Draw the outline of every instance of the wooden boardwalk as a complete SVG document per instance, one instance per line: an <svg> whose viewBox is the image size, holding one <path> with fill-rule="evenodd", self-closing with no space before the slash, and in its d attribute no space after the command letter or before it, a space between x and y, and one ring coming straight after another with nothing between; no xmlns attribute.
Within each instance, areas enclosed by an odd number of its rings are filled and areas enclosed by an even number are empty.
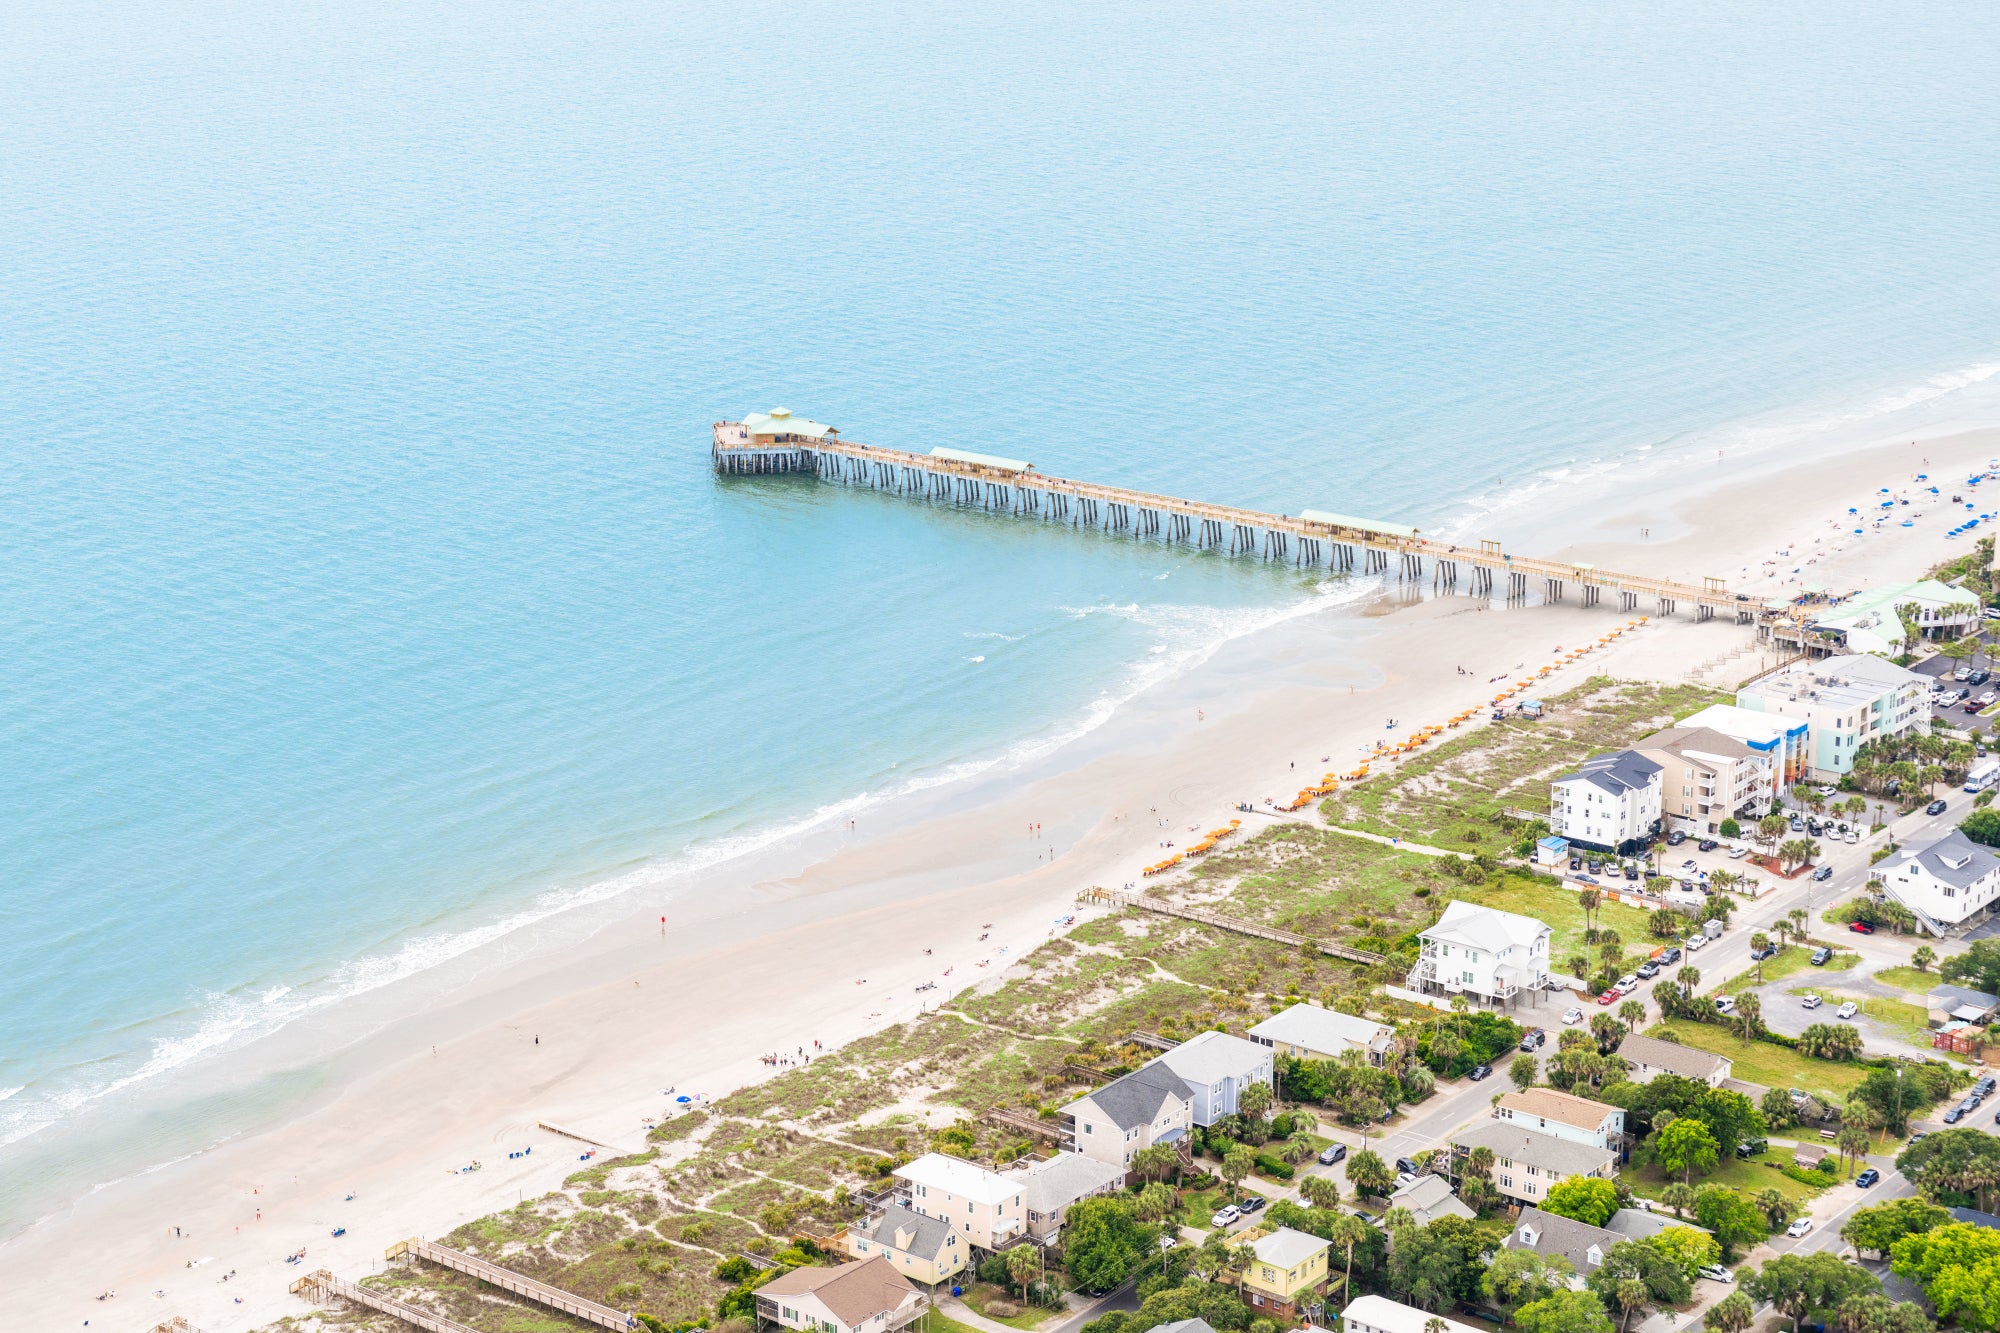
<svg viewBox="0 0 2000 1333"><path fill-rule="evenodd" d="M413 1238L390 1247L385 1257L392 1261L407 1256L464 1273L485 1283L548 1308L570 1315L600 1327L622 1331L637 1327L636 1321L628 1314L558 1289L498 1265L425 1240Z"/></svg>
<svg viewBox="0 0 2000 1333"><path fill-rule="evenodd" d="M480 1333L468 1326L408 1304L333 1275L330 1271L322 1269L304 1276L292 1284L290 1291L322 1304L339 1299L392 1316L431 1333Z"/></svg>
<svg viewBox="0 0 2000 1333"><path fill-rule="evenodd" d="M1697 583L1597 569L1594 565L1509 554L1494 540L1463 546L1426 537L1410 527L1327 514L1281 515L1051 476L1003 459L979 461L886 449L828 436L754 435L739 422L716 422L713 428L712 460L718 473L758 475L803 472L828 480L1139 538L1147 538L1349 572L1391 574L1410 582L1428 577L1437 591L1492 595L1499 580L1509 600L1525 599L1531 582L1540 581L1545 602L1563 602L1573 590L1581 606L1597 606L1609 591L1628 613L1649 597L1663 616L1686 604L1703 621L1720 614L1740 623L1754 623L1761 604L1711 576Z"/></svg>
<svg viewBox="0 0 2000 1333"><path fill-rule="evenodd" d="M1085 895L1092 901L1135 908L1193 921L1227 931L1299 947L1311 947L1324 954L1364 964L1384 962L1384 955L1340 944L1313 940L1305 936L1199 908L1181 906L1144 894L1092 888Z"/></svg>

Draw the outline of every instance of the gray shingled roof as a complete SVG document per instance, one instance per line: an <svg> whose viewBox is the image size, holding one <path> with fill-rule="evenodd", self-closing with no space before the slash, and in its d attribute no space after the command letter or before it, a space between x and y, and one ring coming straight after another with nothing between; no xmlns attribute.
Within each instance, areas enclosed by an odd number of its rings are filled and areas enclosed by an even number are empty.
<svg viewBox="0 0 2000 1333"><path fill-rule="evenodd" d="M935 1261L954 1233L949 1223L916 1212L905 1204L898 1202L886 1208L880 1217L869 1223L854 1228L861 1236L882 1246L908 1253L927 1261ZM905 1233L910 1243L898 1244L898 1232Z"/></svg>
<svg viewBox="0 0 2000 1333"><path fill-rule="evenodd" d="M1648 748L1661 749L1680 754L1690 751L1728 758L1744 758L1758 753L1742 742L1723 733L1706 727L1673 727L1644 738L1637 744Z"/></svg>
<svg viewBox="0 0 2000 1333"><path fill-rule="evenodd" d="M1164 1065L1185 1081L1213 1085L1227 1079L1261 1071L1273 1059L1271 1049L1226 1032L1205 1031L1148 1063L1155 1065Z"/></svg>
<svg viewBox="0 0 2000 1333"><path fill-rule="evenodd" d="M1617 1053L1633 1064L1642 1064L1684 1077L1706 1080L1728 1058L1689 1046L1632 1033L1622 1040Z"/></svg>
<svg viewBox="0 0 2000 1333"><path fill-rule="evenodd" d="M1123 1181L1125 1173L1122 1167L1103 1162L1071 1152L1063 1152L1054 1157L1031 1165L1024 1174L1027 1207L1032 1211L1046 1215L1059 1211L1094 1192Z"/></svg>
<svg viewBox="0 0 2000 1333"><path fill-rule="evenodd" d="M1203 1319L1196 1317L1167 1324L1157 1325L1146 1333L1216 1333L1216 1330Z"/></svg>
<svg viewBox="0 0 2000 1333"><path fill-rule="evenodd" d="M1522 1211L1502 1248L1529 1249L1543 1257L1559 1254L1568 1259L1579 1276L1586 1276L1597 1267L1586 1256L1594 1244L1601 1255L1626 1237L1616 1232L1527 1206ZM1524 1229L1534 1231L1537 1240L1531 1245L1522 1237Z"/></svg>
<svg viewBox="0 0 2000 1333"><path fill-rule="evenodd" d="M1170 1069L1157 1064L1150 1064L1118 1079L1082 1099L1093 1102L1121 1129L1132 1129L1152 1123L1169 1098L1192 1102L1192 1091L1184 1081Z"/></svg>
<svg viewBox="0 0 2000 1333"><path fill-rule="evenodd" d="M1899 864L1904 864L1913 859L1919 862L1927 873L1950 885L1959 888L1969 887L1993 872L2000 861L2000 854L1974 843L1959 830L1955 830L1924 847L1911 849Z"/></svg>
<svg viewBox="0 0 2000 1333"><path fill-rule="evenodd" d="M1556 1172L1563 1176L1586 1175L1601 1169L1617 1155L1613 1151L1528 1130L1507 1121L1488 1121L1476 1127L1454 1134L1451 1143L1468 1148L1482 1146L1492 1149L1497 1156Z"/></svg>
<svg viewBox="0 0 2000 1333"><path fill-rule="evenodd" d="M1581 778L1615 795L1630 790L1641 790L1647 787L1652 776L1662 772L1663 766L1630 749L1595 756L1587 760L1575 770L1558 778L1557 783Z"/></svg>

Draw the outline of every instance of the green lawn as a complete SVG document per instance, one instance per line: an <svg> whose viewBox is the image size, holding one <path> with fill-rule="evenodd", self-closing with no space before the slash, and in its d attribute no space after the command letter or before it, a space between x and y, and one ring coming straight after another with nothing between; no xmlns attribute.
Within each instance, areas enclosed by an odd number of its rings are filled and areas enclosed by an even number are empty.
<svg viewBox="0 0 2000 1333"><path fill-rule="evenodd" d="M975 1281L964 1288L963 1300L970 1307L985 1317L1023 1331L1034 1329L1058 1311L1053 1309L1023 1304L1016 1294L989 1283ZM1005 1301L1021 1307L1021 1314L1009 1316L995 1315L988 1307L988 1303L996 1300Z"/></svg>
<svg viewBox="0 0 2000 1333"><path fill-rule="evenodd" d="M1847 1092L1859 1084L1866 1070L1856 1065L1814 1059L1766 1042L1746 1042L1714 1026L1699 1023L1658 1024L1646 1034L1726 1056L1733 1062L1733 1077L1772 1088L1799 1088L1835 1105L1844 1101Z"/></svg>
<svg viewBox="0 0 2000 1333"><path fill-rule="evenodd" d="M1197 1191L1183 1191L1181 1198L1181 1208L1171 1220L1178 1225L1204 1230L1211 1229L1211 1218L1225 1203L1236 1202L1253 1195L1263 1197L1257 1190L1244 1186L1232 1194L1224 1183L1209 1189Z"/></svg>
<svg viewBox="0 0 2000 1333"><path fill-rule="evenodd" d="M1935 971L1921 971L1911 966L1899 966L1879 970L1873 974L1874 978L1887 985L1898 987L1907 993L1926 997L1940 981Z"/></svg>
<svg viewBox="0 0 2000 1333"><path fill-rule="evenodd" d="M1546 879L1511 873L1490 884L1453 890L1455 897L1538 919L1552 928L1551 957L1554 968L1562 969L1571 955L1583 951L1584 916L1577 891L1564 888ZM1620 903L1602 902L1596 913L1597 926L1617 931L1628 958L1635 964L1656 944L1647 935L1647 912Z"/></svg>
<svg viewBox="0 0 2000 1333"><path fill-rule="evenodd" d="M1707 1184L1720 1184L1732 1187L1750 1197L1766 1188L1776 1188L1796 1204L1811 1200L1824 1190L1791 1179L1764 1163L1782 1165L1790 1162L1790 1149L1774 1148L1766 1153L1747 1159L1730 1158L1705 1177L1697 1177L1691 1182L1698 1187ZM1669 1176L1651 1163L1640 1165L1635 1164L1622 1175L1635 1192L1656 1199L1665 1185L1679 1179L1677 1175Z"/></svg>
<svg viewBox="0 0 2000 1333"><path fill-rule="evenodd" d="M1782 981L1812 967L1812 952L1803 945L1787 945L1772 957L1764 960L1764 981ZM1753 962L1749 969L1725 981L1716 990L1733 992L1763 984L1758 980L1758 965ZM1857 953L1837 953L1823 965L1813 970L1825 973L1843 973L1861 961ZM1700 959L1696 959L1696 967L1700 967Z"/></svg>

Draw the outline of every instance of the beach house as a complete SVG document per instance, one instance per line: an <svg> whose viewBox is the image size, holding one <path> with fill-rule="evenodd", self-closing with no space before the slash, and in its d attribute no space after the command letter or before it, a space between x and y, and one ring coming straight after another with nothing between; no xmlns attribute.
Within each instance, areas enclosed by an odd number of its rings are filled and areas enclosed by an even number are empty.
<svg viewBox="0 0 2000 1333"><path fill-rule="evenodd" d="M854 1259L881 1257L912 1281L933 1287L965 1269L971 1249L953 1226L941 1219L920 1214L902 1202L895 1202L870 1219L848 1226L847 1249Z"/></svg>
<svg viewBox="0 0 2000 1333"><path fill-rule="evenodd" d="M1744 709L1775 714L1805 722L1810 728L1809 777L1833 782L1852 770L1855 751L1864 743L1903 735L1929 725L1929 679L1878 656L1849 654L1815 661L1800 661L1742 687L1736 701Z"/></svg>
<svg viewBox="0 0 2000 1333"><path fill-rule="evenodd" d="M1947 834L1924 844L1905 846L1876 870L1886 891L1916 915L1918 922L1933 935L1942 936L1947 930L1979 917L1990 916L2000 903L2000 853L1973 842L1955 828Z"/></svg>
<svg viewBox="0 0 2000 1333"><path fill-rule="evenodd" d="M1670 1074L1704 1083L1713 1088L1720 1086L1731 1077L1732 1063L1729 1058L1689 1046L1637 1034L1629 1034L1623 1038L1616 1053L1628 1063L1628 1081L1645 1084L1661 1074Z"/></svg>
<svg viewBox="0 0 2000 1333"><path fill-rule="evenodd" d="M1271 1084L1273 1076L1273 1052L1270 1047L1224 1032L1203 1031L1148 1063L1171 1070L1189 1089L1193 1124L1206 1127L1225 1116L1238 1113L1241 1092L1253 1083Z"/></svg>
<svg viewBox="0 0 2000 1333"><path fill-rule="evenodd" d="M1244 1302L1275 1320L1288 1320L1300 1313L1317 1308L1325 1292L1328 1275L1329 1242L1284 1226L1247 1240L1254 1255L1242 1273L1241 1292Z"/></svg>
<svg viewBox="0 0 2000 1333"><path fill-rule="evenodd" d="M1449 1139L1456 1171L1462 1169L1462 1158L1475 1148L1484 1146L1494 1152L1493 1182L1501 1196L1523 1205L1539 1205L1551 1188L1564 1179L1585 1175L1609 1179L1616 1175L1617 1151L1527 1130L1505 1121L1488 1121L1469 1129L1459 1131Z"/></svg>
<svg viewBox="0 0 2000 1333"><path fill-rule="evenodd" d="M1390 1195L1386 1206L1391 1209L1400 1208L1409 1211L1416 1225L1423 1226L1441 1217L1450 1216L1472 1221L1477 1215L1459 1200L1444 1177L1425 1173L1400 1185Z"/></svg>
<svg viewBox="0 0 2000 1333"><path fill-rule="evenodd" d="M1135 1153L1156 1143L1171 1144L1183 1141L1193 1126L1193 1095L1187 1084L1171 1069L1152 1062L1063 1107L1059 1117L1063 1149L1129 1170Z"/></svg>
<svg viewBox="0 0 2000 1333"><path fill-rule="evenodd" d="M1584 847L1626 853L1658 832L1662 811L1662 764L1630 749L1595 756L1551 782L1549 823L1552 833Z"/></svg>
<svg viewBox="0 0 2000 1333"><path fill-rule="evenodd" d="M930 1152L898 1168L893 1173L901 1182L895 1196L916 1213L947 1222L971 1245L986 1250L1000 1249L1026 1233L1026 1183L1019 1177L995 1173L958 1158Z"/></svg>
<svg viewBox="0 0 2000 1333"><path fill-rule="evenodd" d="M755 1308L760 1321L807 1333L889 1333L915 1322L929 1306L924 1294L880 1255L868 1259L834 1267L804 1266L782 1274L755 1291Z"/></svg>
<svg viewBox="0 0 2000 1333"><path fill-rule="evenodd" d="M1433 1312L1391 1300L1382 1296L1370 1294L1356 1298L1340 1312L1341 1333L1482 1333L1473 1326L1443 1318Z"/></svg>
<svg viewBox="0 0 2000 1333"><path fill-rule="evenodd" d="M1573 1289L1583 1289L1586 1278L1602 1264L1604 1256L1612 1247L1628 1237L1607 1228L1599 1227L1533 1207L1522 1209L1502 1248L1528 1250L1545 1259L1560 1256L1568 1261L1574 1271L1567 1284Z"/></svg>
<svg viewBox="0 0 2000 1333"><path fill-rule="evenodd" d="M1775 783L1782 790L1803 779L1810 768L1810 727L1805 721L1773 713L1755 711L1732 704L1716 704L1703 709L1681 720L1680 728L1713 730L1771 758Z"/></svg>
<svg viewBox="0 0 2000 1333"><path fill-rule="evenodd" d="M1356 1051L1372 1065L1381 1066L1393 1045L1394 1029L1369 1019L1330 1010L1308 1001L1292 1005L1248 1029L1248 1039L1272 1049L1274 1053L1298 1059L1336 1061L1348 1051Z"/></svg>
<svg viewBox="0 0 2000 1333"><path fill-rule="evenodd" d="M1893 656L1904 652L1912 632L1920 639L1955 639L1981 620L1982 604L1977 594L1928 579L1883 585L1859 592L1814 614L1807 623L1808 639L1855 654ZM1911 613L1908 626L1902 618L1905 608Z"/></svg>
<svg viewBox="0 0 2000 1333"><path fill-rule="evenodd" d="M1007 1173L1023 1180L1026 1187L1028 1235L1045 1245L1056 1240L1069 1208L1084 1199L1119 1192L1127 1175L1124 1167L1073 1152L1059 1152L1049 1158L1031 1161Z"/></svg>
<svg viewBox="0 0 2000 1333"><path fill-rule="evenodd" d="M1495 1006L1512 1003L1523 990L1533 992L1547 987L1551 928L1533 918L1455 899L1448 903L1438 922L1421 932L1418 960L1407 976L1406 985L1419 993L1460 995Z"/></svg>
<svg viewBox="0 0 2000 1333"><path fill-rule="evenodd" d="M1618 1148L1624 1132L1624 1111L1620 1108L1551 1088L1536 1087L1505 1093L1495 1105L1494 1116L1522 1128L1599 1148Z"/></svg>
<svg viewBox="0 0 2000 1333"><path fill-rule="evenodd" d="M1767 811L1780 792L1781 757L1753 748L1732 737L1706 727L1673 727L1640 740L1633 748L1662 767L1662 827L1714 834L1726 818L1751 819Z"/></svg>

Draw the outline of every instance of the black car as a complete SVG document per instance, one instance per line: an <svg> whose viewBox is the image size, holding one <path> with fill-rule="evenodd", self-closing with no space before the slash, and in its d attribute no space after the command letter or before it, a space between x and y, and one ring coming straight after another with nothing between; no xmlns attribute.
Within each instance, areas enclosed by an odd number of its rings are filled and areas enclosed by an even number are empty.
<svg viewBox="0 0 2000 1333"><path fill-rule="evenodd" d="M1926 808L1926 815L1935 816L1944 813L1947 808L1947 802L1941 798L1930 802Z"/></svg>
<svg viewBox="0 0 2000 1333"><path fill-rule="evenodd" d="M1688 836L1684 831L1676 830L1669 834L1666 840L1668 845L1673 846L1678 846L1684 843Z"/></svg>
<svg viewBox="0 0 2000 1333"><path fill-rule="evenodd" d="M1399 1174L1417 1174L1419 1168L1415 1161L1406 1157L1396 1159L1395 1168Z"/></svg>
<svg viewBox="0 0 2000 1333"><path fill-rule="evenodd" d="M1867 1188L1879 1182L1880 1174L1878 1170L1872 1167L1864 1170L1855 1178L1855 1183L1858 1187Z"/></svg>
<svg viewBox="0 0 2000 1333"><path fill-rule="evenodd" d="M1991 1075L1984 1075L1971 1086L1973 1091L1983 1096L1991 1094L1997 1086L1995 1077Z"/></svg>
<svg viewBox="0 0 2000 1333"><path fill-rule="evenodd" d="M1735 1150L1738 1159L1747 1159L1767 1151L1769 1146L1767 1140L1761 1139L1740 1141Z"/></svg>
<svg viewBox="0 0 2000 1333"><path fill-rule="evenodd" d="M1830 866L1822 865L1816 869L1811 877L1814 881L1823 882L1830 879L1834 873Z"/></svg>
<svg viewBox="0 0 2000 1333"><path fill-rule="evenodd" d="M1832 958L1832 950L1825 947L1815 948L1808 961L1814 966L1823 966Z"/></svg>
<svg viewBox="0 0 2000 1333"><path fill-rule="evenodd" d="M1698 842L1697 847L1700 852L1710 852L1715 850L1720 845L1715 839L1703 839Z"/></svg>
<svg viewBox="0 0 2000 1333"><path fill-rule="evenodd" d="M1944 1124L1950 1125L1958 1123L1966 1113L1962 1106L1956 1106L1944 1113L1942 1119Z"/></svg>
<svg viewBox="0 0 2000 1333"><path fill-rule="evenodd" d="M1669 946L1661 956L1660 962L1664 965L1671 965L1679 962L1682 957L1682 950L1677 946Z"/></svg>
<svg viewBox="0 0 2000 1333"><path fill-rule="evenodd" d="M1629 881L1637 881L1640 877L1640 871L1636 865L1628 864L1624 867L1623 873L1625 878Z"/></svg>
<svg viewBox="0 0 2000 1333"><path fill-rule="evenodd" d="M1985 668L1974 669L1966 682L1967 686L1975 687L1985 684L1991 677L1991 672Z"/></svg>
<svg viewBox="0 0 2000 1333"><path fill-rule="evenodd" d="M1572 856L1569 861L1568 866L1569 870L1573 872L1582 870L1583 866L1582 857Z"/></svg>
<svg viewBox="0 0 2000 1333"><path fill-rule="evenodd" d="M1347 1149L1344 1144L1334 1143L1320 1153L1317 1160L1323 1165L1330 1165L1340 1162L1346 1157Z"/></svg>
<svg viewBox="0 0 2000 1333"><path fill-rule="evenodd" d="M1536 1027L1528 1030L1524 1035L1519 1047L1522 1052L1531 1052L1544 1043L1546 1035L1543 1029Z"/></svg>
<svg viewBox="0 0 2000 1333"><path fill-rule="evenodd" d="M1266 1206L1267 1201L1264 1197L1252 1195L1237 1204L1240 1213L1247 1215L1260 1210Z"/></svg>
<svg viewBox="0 0 2000 1333"><path fill-rule="evenodd" d="M1768 943L1761 949L1753 949L1750 956L1753 961L1760 961L1773 956L1778 952L1776 946Z"/></svg>
<svg viewBox="0 0 2000 1333"><path fill-rule="evenodd" d="M1479 1081L1484 1079L1492 1073L1491 1066L1483 1064L1473 1067L1467 1077L1473 1081Z"/></svg>

